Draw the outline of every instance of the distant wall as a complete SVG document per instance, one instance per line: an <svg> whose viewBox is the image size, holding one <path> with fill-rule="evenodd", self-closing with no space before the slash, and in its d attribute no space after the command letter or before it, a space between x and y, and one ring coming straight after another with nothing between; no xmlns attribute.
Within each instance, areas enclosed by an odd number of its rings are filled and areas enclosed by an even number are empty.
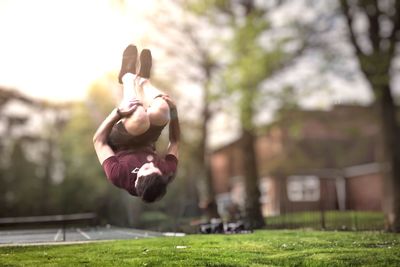
<svg viewBox="0 0 400 267"><path fill-rule="evenodd" d="M382 211L383 185L383 177L379 174L367 174L369 175L364 175L352 177L346 179L346 186L347 204L346 202L347 209L357 210Z"/></svg>

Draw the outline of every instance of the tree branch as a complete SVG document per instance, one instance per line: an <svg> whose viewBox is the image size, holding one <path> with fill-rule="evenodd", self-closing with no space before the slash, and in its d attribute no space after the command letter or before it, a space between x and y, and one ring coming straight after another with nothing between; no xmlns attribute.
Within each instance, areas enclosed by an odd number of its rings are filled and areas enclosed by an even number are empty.
<svg viewBox="0 0 400 267"><path fill-rule="evenodd" d="M389 38L389 50L388 48L389 56L392 57L393 57L395 52L396 44L396 43L400 41L400 1L395 1L395 5L394 9L395 11L393 15L390 18L393 24L393 28Z"/></svg>
<svg viewBox="0 0 400 267"><path fill-rule="evenodd" d="M361 49L357 42L356 38L355 33L352 26L353 20L353 19L350 8L347 2L347 0L340 0L340 4L342 11L345 16L345 17L348 27L350 38L351 41L356 51L357 56L359 57L364 55L364 54Z"/></svg>
<svg viewBox="0 0 400 267"><path fill-rule="evenodd" d="M379 9L377 0L372 0L371 3L364 5L364 9L367 15L367 17L369 21L369 35L370 41L372 45L373 51L374 54L380 52L380 43L381 39L380 35L379 16Z"/></svg>

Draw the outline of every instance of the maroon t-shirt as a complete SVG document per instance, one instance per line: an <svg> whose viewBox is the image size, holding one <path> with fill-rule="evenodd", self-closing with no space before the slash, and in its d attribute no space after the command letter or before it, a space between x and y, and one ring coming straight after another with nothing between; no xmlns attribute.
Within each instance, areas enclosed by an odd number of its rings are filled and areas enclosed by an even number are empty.
<svg viewBox="0 0 400 267"><path fill-rule="evenodd" d="M163 158L159 157L154 151L146 150L140 150L138 151L121 151L105 160L102 165L108 180L116 186L126 190L132 195L137 196L137 193L135 187L135 182L137 178L137 172L142 165L149 162L153 162L155 166L159 168L163 175L167 175L170 183L176 171L178 162L177 158L173 154L168 154Z"/></svg>

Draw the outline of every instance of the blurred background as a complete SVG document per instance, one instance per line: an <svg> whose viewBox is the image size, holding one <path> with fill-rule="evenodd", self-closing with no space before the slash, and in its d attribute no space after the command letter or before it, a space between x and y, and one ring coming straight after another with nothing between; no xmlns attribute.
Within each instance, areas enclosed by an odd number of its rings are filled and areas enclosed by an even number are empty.
<svg viewBox="0 0 400 267"><path fill-rule="evenodd" d="M349 230L382 229L400 231L400 155L398 105L400 99L398 45L400 37L400 3L394 0L325 1L307 0L292 1L278 0L149 0L145 1L127 0L50 1L0 0L0 190L0 218L65 214L96 213L99 224L165 231L193 232L198 225L217 217L225 222L243 220L251 228L285 228L306 227ZM99 124L115 106L122 92L117 78L123 50L130 43L152 50L153 57L152 82L172 96L178 105L182 131L179 170L164 199L154 204L145 204L108 182L93 150L92 137ZM168 134L164 132L157 146L161 154L166 149Z"/></svg>

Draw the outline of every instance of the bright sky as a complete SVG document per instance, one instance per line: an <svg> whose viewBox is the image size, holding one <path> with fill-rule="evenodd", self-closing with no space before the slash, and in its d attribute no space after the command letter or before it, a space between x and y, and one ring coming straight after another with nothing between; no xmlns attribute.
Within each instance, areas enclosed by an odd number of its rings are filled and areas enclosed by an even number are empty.
<svg viewBox="0 0 400 267"><path fill-rule="evenodd" d="M51 100L62 101L82 98L93 81L111 71L118 72L123 49L130 43L136 43L146 32L147 24L143 16L154 4L154 0L126 0L123 8L118 0L37 0L33 1L25 0L0 0L0 86L14 88L19 90L28 95Z"/></svg>

